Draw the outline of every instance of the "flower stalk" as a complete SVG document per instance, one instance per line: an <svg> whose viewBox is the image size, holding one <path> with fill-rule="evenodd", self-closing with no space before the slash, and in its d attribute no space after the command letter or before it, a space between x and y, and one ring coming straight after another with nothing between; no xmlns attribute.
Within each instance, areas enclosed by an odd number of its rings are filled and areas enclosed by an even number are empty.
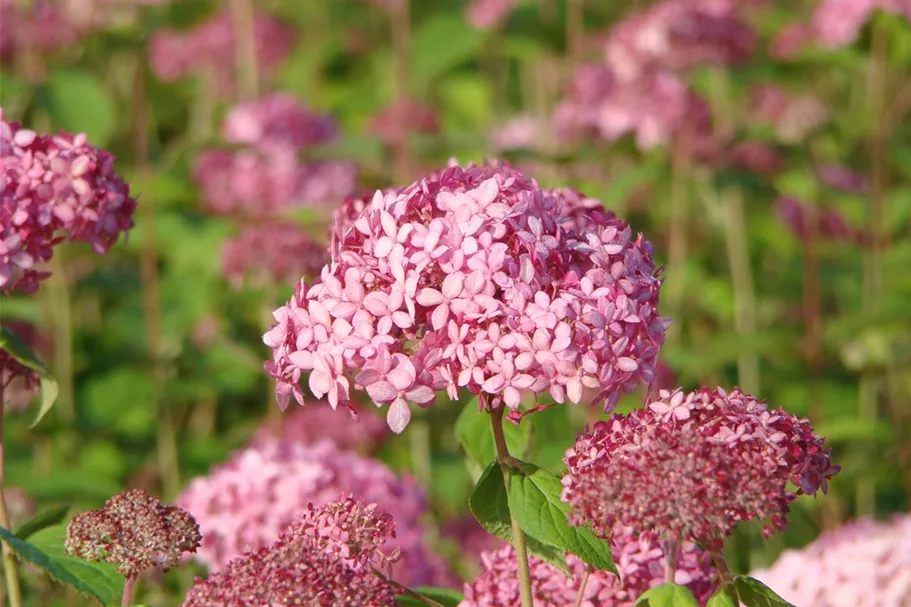
<svg viewBox="0 0 911 607"><path fill-rule="evenodd" d="M519 579L519 584L522 607L534 607L531 591L531 584L527 550L524 532L514 517L510 514ZM502 404L498 407L488 407L491 417L493 431L497 453L497 458L504 476L504 482L508 491L510 482L509 463L512 459L509 453L502 425L505 405Z"/></svg>

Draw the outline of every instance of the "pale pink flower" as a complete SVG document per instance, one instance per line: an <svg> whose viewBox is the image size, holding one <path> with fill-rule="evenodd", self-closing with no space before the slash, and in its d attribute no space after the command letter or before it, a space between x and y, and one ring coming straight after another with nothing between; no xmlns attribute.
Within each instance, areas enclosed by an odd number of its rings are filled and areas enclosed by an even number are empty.
<svg viewBox="0 0 911 607"><path fill-rule="evenodd" d="M351 390L366 390L378 405L391 403L387 416L391 429L401 433L410 418L407 401L428 407L435 393L445 389L452 399L463 387L498 406L518 407L521 394L548 392L553 400L580 402L585 386L594 390L594 400L612 408L622 392L631 391L640 380L650 381L668 322L657 313L659 283L651 257L651 245L610 212L592 210L592 219L580 220L578 195L562 190L546 191L505 165L452 167L401 190L378 192L354 222L347 219L333 227L329 262L313 286L300 282L290 303L274 312L277 323L263 338L274 354L265 369L276 379L280 403L304 399L298 381L307 372L310 391L334 407L349 400Z"/></svg>
<svg viewBox="0 0 911 607"><path fill-rule="evenodd" d="M279 420L267 423L256 432L253 443L270 436L285 441L295 441L307 445L313 445L323 440L327 440L343 451L353 451L365 454L373 454L384 444L390 433L388 426L381 417L368 411L358 415L356 420L351 420L348 409L333 409L322 403L312 403L305 406L297 406L285 412Z"/></svg>
<svg viewBox="0 0 911 607"><path fill-rule="evenodd" d="M889 13L902 15L911 22L911 3L907 0L823 0L817 7L812 17L811 23L816 38L824 47L837 48L852 44L857 38L861 29L877 9Z"/></svg>
<svg viewBox="0 0 911 607"><path fill-rule="evenodd" d="M265 152L285 148L300 149L335 140L338 134L335 122L328 116L314 113L302 106L300 102L289 94L279 92L267 95L258 100L238 105L231 109L224 119L223 128L223 138L230 143L250 146Z"/></svg>

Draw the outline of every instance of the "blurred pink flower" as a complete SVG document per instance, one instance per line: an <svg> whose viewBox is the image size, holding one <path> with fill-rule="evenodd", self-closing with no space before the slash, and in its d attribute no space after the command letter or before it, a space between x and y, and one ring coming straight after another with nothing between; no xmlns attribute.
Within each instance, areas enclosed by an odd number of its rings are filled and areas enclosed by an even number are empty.
<svg viewBox="0 0 911 607"><path fill-rule="evenodd" d="M310 504L319 506L337 498L340 493L352 493L367 501L395 511L398 524L395 538L387 542L389 547L400 549L403 558L393 567L398 579L407 584L432 584L446 575L445 567L425 546L425 528L419 523L427 508L426 495L410 477L399 478L380 461L339 450L327 440L307 446L296 440L280 440L262 436L246 448L235 453L227 463L215 468L209 476L193 479L177 501L196 517L203 535L202 545L195 558L212 570L223 570L228 562L243 552L267 546Z"/></svg>
<svg viewBox="0 0 911 607"><path fill-rule="evenodd" d="M66 16L57 4L43 0L37 0L24 4L15 0L0 0L0 58L7 60L27 49L39 53L53 51L75 44L83 34Z"/></svg>
<svg viewBox="0 0 911 607"><path fill-rule="evenodd" d="M56 136L39 135L15 123L3 120L0 108L0 168L2 172L0 213L0 292L20 291L32 294L38 289L38 281L49 276L49 272L39 270L37 266L51 259L53 246L64 240L89 242L96 253L103 254L115 243L121 233L132 229L136 201L129 194L129 186L113 171L114 157L110 153L88 145L84 134L72 135L62 132Z"/></svg>
<svg viewBox="0 0 911 607"><path fill-rule="evenodd" d="M224 571L211 573L206 580L198 579L187 595L182 607L210 607L279 606L390 607L397 605L394 588L374 574L370 567L387 568L388 563L396 560L395 552L388 552L387 541L396 536L396 526L391 516L375 506L342 496L341 500L318 507L308 506L300 517L271 545L245 553L229 563Z"/></svg>
<svg viewBox="0 0 911 607"><path fill-rule="evenodd" d="M222 272L235 289L249 283L255 288L292 282L302 276L317 276L328 257L326 246L317 243L298 224L283 222L246 225L238 236L227 241L222 249Z"/></svg>
<svg viewBox="0 0 911 607"><path fill-rule="evenodd" d="M814 40L815 33L812 27L802 23L794 23L783 28L773 40L770 47L770 53L773 58L782 61L790 59L796 56L806 45Z"/></svg>
<svg viewBox="0 0 911 607"><path fill-rule="evenodd" d="M626 530L618 529L610 535L614 560L620 573L619 579L613 573L595 570L589 576L583 595L583 604L589 607L632 607L641 593L665 581L664 557L658 540L648 533L635 538ZM493 552L486 552L481 555L481 572L474 582L464 585L465 600L458 607L520 607L517 567L514 550L510 545ZM529 559L533 597L536 603L550 607L575 607L585 564L573 555L567 555L567 561L572 577L568 576L555 567L534 556ZM690 587L703 606L715 588L714 573L710 559L692 544L686 542L679 551L675 582Z"/></svg>
<svg viewBox="0 0 911 607"><path fill-rule="evenodd" d="M365 412L358 415L356 421L349 419L351 413L346 409L333 409L323 404L311 404L306 406L298 406L282 415L280 420L268 423L259 429L254 437L253 442L271 437L285 441L295 441L307 445L313 445L322 440L329 440L339 449L345 451L355 451L364 454L376 453L389 436L389 430L382 418L370 412Z"/></svg>
<svg viewBox="0 0 911 607"><path fill-rule="evenodd" d="M828 111L822 101L810 94L793 95L781 87L771 84L761 84L753 86L749 92L749 113L755 121L767 123L774 127L776 135L781 142L792 144L802 142L828 120Z"/></svg>
<svg viewBox="0 0 911 607"><path fill-rule="evenodd" d="M388 145L396 145L411 133L434 134L438 132L439 126L437 114L434 109L418 102L409 100L392 105L379 112L371 121L370 131Z"/></svg>
<svg viewBox="0 0 911 607"><path fill-rule="evenodd" d="M289 148L298 149L332 141L337 138L337 129L334 121L328 116L314 113L303 107L299 101L288 94L279 92L267 95L258 100L238 105L231 109L223 121L223 137L227 142L249 146L264 152Z"/></svg>
<svg viewBox="0 0 911 607"><path fill-rule="evenodd" d="M235 83L235 43L236 38L234 22L230 11L222 10L191 30L179 31L168 29L159 30L152 36L149 46L151 67L158 78L167 82L179 80L192 74L211 73L219 90L224 93L233 90ZM253 37L256 57L259 63L258 69L265 74L273 72L290 51L293 45L293 30L273 17L260 14L255 16Z"/></svg>
<svg viewBox="0 0 911 607"><path fill-rule="evenodd" d="M766 143L758 141L745 141L734 144L722 157L731 165L760 175L771 176L781 171L784 167L785 160L775 147Z"/></svg>
<svg viewBox="0 0 911 607"><path fill-rule="evenodd" d="M494 149L499 150L536 149L540 142L540 125L538 119L531 115L523 114L512 118L500 127L496 128L490 135L491 144Z"/></svg>
<svg viewBox="0 0 911 607"><path fill-rule="evenodd" d="M816 38L823 46L831 48L839 48L853 43L857 38L861 29L877 9L894 14L903 15L911 22L911 3L907 0L822 0L815 10L812 19L812 26Z"/></svg>
<svg viewBox="0 0 911 607"><path fill-rule="evenodd" d="M655 532L660 538L683 538L716 551L739 522L758 519L764 522L766 535L785 528L789 504L799 495L826 491L828 482L839 470L808 422L779 410L769 410L765 403L736 390L729 394L721 390L702 389L689 393L664 391L645 409L596 423L592 430L582 435L564 457L568 472L564 479L563 500L572 505L570 523L590 526L603 535L618 525Z"/></svg>
<svg viewBox="0 0 911 607"><path fill-rule="evenodd" d="M862 244L867 241L866 233L862 230L850 226L842 214L835 210L825 207L815 209L810 205L792 197L781 197L774 203L774 211L779 220L798 238L802 240L809 238L813 234L838 241L847 243ZM811 230L814 219L816 223L815 229Z"/></svg>
<svg viewBox="0 0 911 607"><path fill-rule="evenodd" d="M303 403L300 378L309 372L309 390L335 407L350 400L349 390L366 390L377 405L388 404L387 420L394 432L402 432L410 420L409 401L427 407L441 389L454 399L463 387L490 400L490 406L517 409L523 394L548 392L556 402L580 402L586 389L596 389L593 400L611 410L622 393L632 390L640 380L650 381L668 323L657 311L660 284L651 255L651 245L610 212L595 210L584 231L571 227L578 222L575 197L567 207L563 191L542 191L537 184L505 165L452 167L397 191L378 192L353 225L333 227L329 262L313 286L300 282L291 301L273 313L277 323L263 338L274 354L265 369L277 380L277 396L285 404L291 396Z"/></svg>
<svg viewBox="0 0 911 607"><path fill-rule="evenodd" d="M827 163L818 167L815 172L818 179L824 184L830 187L847 193L862 194L868 190L869 186L869 182L866 176L838 163Z"/></svg>
<svg viewBox="0 0 911 607"><path fill-rule="evenodd" d="M799 550L786 550L770 568L749 574L764 582L786 600L796 605L810 605L817 607L908 607L911 596L911 515L901 514L888 521L857 520L837 529L825 532L809 545Z"/></svg>
<svg viewBox="0 0 911 607"><path fill-rule="evenodd" d="M515 7L518 3L518 0L472 0L466 10L467 20L474 27L480 29L494 29L501 26L509 14Z"/></svg>

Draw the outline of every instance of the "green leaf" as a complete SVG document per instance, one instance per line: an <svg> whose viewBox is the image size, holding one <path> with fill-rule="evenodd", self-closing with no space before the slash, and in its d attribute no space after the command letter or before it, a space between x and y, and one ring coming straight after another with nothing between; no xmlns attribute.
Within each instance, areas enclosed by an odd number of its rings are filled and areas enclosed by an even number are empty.
<svg viewBox="0 0 911 607"><path fill-rule="evenodd" d="M22 540L7 529L0 527L0 539L4 540L20 558L41 568L54 579L71 587L86 595L96 599L103 605L112 604L119 599L122 592L123 578L111 567L58 555L64 551L62 537L53 536L58 540L59 550L52 551L36 541L38 533L32 543ZM43 539L52 537L45 529Z"/></svg>
<svg viewBox="0 0 911 607"><path fill-rule="evenodd" d="M61 128L71 133L85 133L90 144L101 148L107 145L115 127L115 111L109 95L100 81L90 72L67 69L55 71L48 80L46 91L46 108L55 128Z"/></svg>
<svg viewBox="0 0 911 607"><path fill-rule="evenodd" d="M412 38L411 71L414 82L424 86L435 77L476 57L484 43L487 33L470 26L459 13L440 13L426 19L417 26Z"/></svg>
<svg viewBox="0 0 911 607"><path fill-rule="evenodd" d="M487 466L469 499L469 507L473 515L488 532L512 544L513 536L510 511L507 493L500 465L494 462ZM526 543L528 551L568 574L568 569L563 551L540 541L526 531Z"/></svg>
<svg viewBox="0 0 911 607"><path fill-rule="evenodd" d="M496 459L496 451L490 414L486 411L478 411L477 400L473 399L464 407L457 420L455 429L456 437L462 445L467 455L481 467L485 466ZM529 419L525 419L520 425L516 425L511 422L505 422L503 426L505 439L510 453L519 458L524 456L530 442L532 431Z"/></svg>
<svg viewBox="0 0 911 607"><path fill-rule="evenodd" d="M30 428L35 427L55 403L59 392L57 382L47 368L18 336L6 327L0 327L0 348L8 352L13 358L26 367L38 372L40 380L41 403Z"/></svg>
<svg viewBox="0 0 911 607"><path fill-rule="evenodd" d="M445 607L457 607L464 597L460 592L453 590L444 588L428 587L418 587L411 590ZM406 594L402 594L396 597L399 604L403 607L426 607L426 604L415 598Z"/></svg>
<svg viewBox="0 0 911 607"><path fill-rule="evenodd" d="M40 513L17 527L14 531L15 535L21 539L26 540L32 535L43 529L59 524L64 520L69 509L68 505L61 505Z"/></svg>
<svg viewBox="0 0 911 607"><path fill-rule="evenodd" d="M689 589L684 586L668 583L651 588L640 596L636 603L636 607L698 607L699 603Z"/></svg>
<svg viewBox="0 0 911 607"><path fill-rule="evenodd" d="M706 606L707 607L738 607L738 602L730 593L726 586L719 588L710 598Z"/></svg>
<svg viewBox="0 0 911 607"><path fill-rule="evenodd" d="M570 552L597 569L618 573L612 558L609 542L599 538L588 529L569 525L567 515L571 507L560 499L563 487L560 477L553 473L525 462L520 470L510 468L510 483L508 499L509 508L523 530L539 540L563 551Z"/></svg>
<svg viewBox="0 0 911 607"><path fill-rule="evenodd" d="M746 576L737 576L734 583L739 595L741 603L746 607L795 607L757 579Z"/></svg>

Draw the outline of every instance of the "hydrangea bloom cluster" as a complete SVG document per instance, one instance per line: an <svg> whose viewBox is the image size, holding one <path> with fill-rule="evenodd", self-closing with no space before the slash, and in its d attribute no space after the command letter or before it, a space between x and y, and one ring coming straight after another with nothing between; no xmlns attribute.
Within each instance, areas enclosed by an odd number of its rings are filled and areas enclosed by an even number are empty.
<svg viewBox="0 0 911 607"><path fill-rule="evenodd" d="M664 391L645 409L597 423L591 431L581 435L563 459L569 469L564 479L563 500L571 504L570 523L591 526L602 535L618 524L638 529L654 530L661 538L691 540L716 550L739 522L756 519L764 521L766 534L785 528L789 505L799 494L812 494L827 489L827 481L838 472L820 438L814 435L809 423L779 409L770 411L765 403L736 390L731 391L701 389L690 393Z"/></svg>
<svg viewBox="0 0 911 607"><path fill-rule="evenodd" d="M779 219L797 238L804 239L810 237L811 233L830 239L847 243L862 244L867 241L867 235L864 230L858 229L850 225L842 214L832 208L822 207L817 209L793 197L782 197L775 202L774 210Z"/></svg>
<svg viewBox="0 0 911 607"><path fill-rule="evenodd" d="M768 84L754 86L749 94L750 104L750 114L759 122L767 123L773 127L776 136L781 142L793 144L801 142L814 132L828 120L828 112L822 101L812 95L793 95L779 86Z"/></svg>
<svg viewBox="0 0 911 607"><path fill-rule="evenodd" d="M115 243L121 233L131 229L137 203L129 194L129 186L113 171L114 158L110 153L88 145L84 134L72 135L63 132L56 136L39 135L17 123L4 121L0 110L0 155L2 174L0 186L0 292L8 293L14 290L30 293L37 291L38 281L50 275L36 266L51 259L53 246L64 240L89 242L96 253L103 254Z"/></svg>
<svg viewBox="0 0 911 607"><path fill-rule="evenodd" d="M338 135L334 123L327 117L314 114L288 95L277 93L234 108L226 117L223 127L223 135L228 142L243 145L239 150L208 150L198 157L195 169L195 177L201 188L207 207L216 213L262 216L270 216L293 205L304 205L337 200L351 193L355 186L355 167L349 163L330 161L303 162L299 157L304 148L333 140Z"/></svg>
<svg viewBox="0 0 911 607"><path fill-rule="evenodd" d="M775 590L783 598L796 605L810 605L821 607L906 607L911 596L911 515L903 514L882 522L865 519L851 522L842 527L825 532L812 543L801 550L786 550L771 567L750 574Z"/></svg>
<svg viewBox="0 0 911 607"><path fill-rule="evenodd" d="M618 529L611 537L612 551L620 576L619 580L612 572L592 571L584 589L582 604L591 607L632 607L639 596L650 587L663 583L665 574L662 551L657 540L648 534L635 538L631 533ZM521 604L515 553L510 545L493 552L486 552L481 555L481 572L473 583L465 585L464 592L465 599L459 607L517 607ZM552 607L572 607L576 605L585 564L573 555L568 555L567 562L572 577L534 556L529 557L529 564L532 590L535 603ZM701 552L692 543L685 543L680 551L675 583L688 586L703 606L716 586L709 556Z"/></svg>
<svg viewBox="0 0 911 607"><path fill-rule="evenodd" d="M395 523L389 514L380 512L375 504L368 505L343 496L341 501L332 502L316 508L311 505L299 520L290 526L273 545L248 552L233 560L224 571L211 574L206 581L198 580L186 597L183 607L240 607L264 605L310 607L391 607L396 605L394 588L372 572L371 566L381 570L397 558L395 552L384 552L385 544L395 536Z"/></svg>
<svg viewBox="0 0 911 607"><path fill-rule="evenodd" d="M280 403L292 396L303 403L299 379L308 372L311 391L334 407L349 400L351 391L364 388L377 405L389 404L387 419L392 430L400 433L410 421L409 401L428 407L438 390L445 389L451 399L464 387L497 405L517 409L523 394L548 392L556 402L580 402L587 389L594 390L593 402L607 401L608 409L640 380L650 381L668 323L657 311L660 282L651 257L651 245L610 212L574 207L578 198L540 189L534 181L503 165L452 167L400 190L377 194L351 227L333 229L329 263L314 286L300 282L290 303L274 312L277 323L263 338L274 354L265 369L276 379Z"/></svg>
<svg viewBox="0 0 911 607"><path fill-rule="evenodd" d="M755 33L738 14L742 3L734 0L664 0L631 15L618 24L611 32L605 45L604 51L607 67L622 80L633 80L645 73L664 70L677 71L688 70L701 65L729 65L743 61L751 55L755 46Z"/></svg>
<svg viewBox="0 0 911 607"><path fill-rule="evenodd" d="M164 29L157 31L150 40L150 64L158 79L169 82L178 80L193 74L211 73L214 77L216 86L223 92L233 90L235 83L234 62L236 38L235 27L231 12L226 8L189 31L179 31ZM260 72L266 74L274 70L291 50L293 43L292 30L277 19L267 15L257 14L253 24L253 35L255 52Z"/></svg>
<svg viewBox="0 0 911 607"><path fill-rule="evenodd" d="M388 545L401 551L402 557L396 568L402 583L433 584L444 568L426 551L424 530L419 520L426 510L426 499L423 492L411 478L398 478L382 462L339 450L326 440L310 446L294 441L284 441L262 437L217 468L209 476L193 480L177 501L197 518L203 535L202 546L195 557L212 570L222 570L229 561L244 552L267 546L311 503L318 506L336 499L341 492L351 493L380 506L395 509L398 525L396 536Z"/></svg>
<svg viewBox="0 0 911 607"><path fill-rule="evenodd" d="M490 139L491 145L498 150L534 149L539 145L541 125L536 117L526 114L521 114L510 119L505 123L491 132Z"/></svg>
<svg viewBox="0 0 911 607"><path fill-rule="evenodd" d="M298 407L294 407L290 412L286 412L277 423L268 423L261 428L254 437L254 442L269 436L282 440L299 442L308 445L313 445L323 440L327 440L334 444L339 450L352 451L369 454L377 451L389 436L389 428L380 416L367 413L358 415L356 422L350 421L348 412L319 404Z"/></svg>
<svg viewBox="0 0 911 607"><path fill-rule="evenodd" d="M285 284L303 276L317 276L327 258L326 247L315 242L299 225L288 222L271 222L261 224L252 224L243 228L239 235L227 241L222 249L222 272L232 286L238 288L249 281L254 286L259 287L269 284Z"/></svg>
<svg viewBox="0 0 911 607"><path fill-rule="evenodd" d="M397 145L411 133L434 134L439 131L439 123L437 113L433 108L412 100L406 100L387 107L378 113L371 121L370 131L380 138L387 145Z"/></svg>
<svg viewBox="0 0 911 607"><path fill-rule="evenodd" d="M195 520L188 512L179 507L163 504L144 490L129 490L116 495L109 499L103 508L78 514L69 522L65 543L68 555L91 561L103 560L115 565L120 573L128 578L133 578L146 569L159 568L166 571L177 566L183 553L196 551L200 544L200 532Z"/></svg>
<svg viewBox="0 0 911 607"><path fill-rule="evenodd" d="M38 52L52 51L77 43L81 33L67 17L57 4L44 0L39 0L29 3L25 9L23 3L12 0L0 0L0 59L8 59L27 49Z"/></svg>
<svg viewBox="0 0 911 607"><path fill-rule="evenodd" d="M825 47L838 48L852 44L857 38L861 29L877 9L894 14L903 15L911 22L911 4L906 0L823 0L816 8L811 21L811 27L816 39Z"/></svg>

